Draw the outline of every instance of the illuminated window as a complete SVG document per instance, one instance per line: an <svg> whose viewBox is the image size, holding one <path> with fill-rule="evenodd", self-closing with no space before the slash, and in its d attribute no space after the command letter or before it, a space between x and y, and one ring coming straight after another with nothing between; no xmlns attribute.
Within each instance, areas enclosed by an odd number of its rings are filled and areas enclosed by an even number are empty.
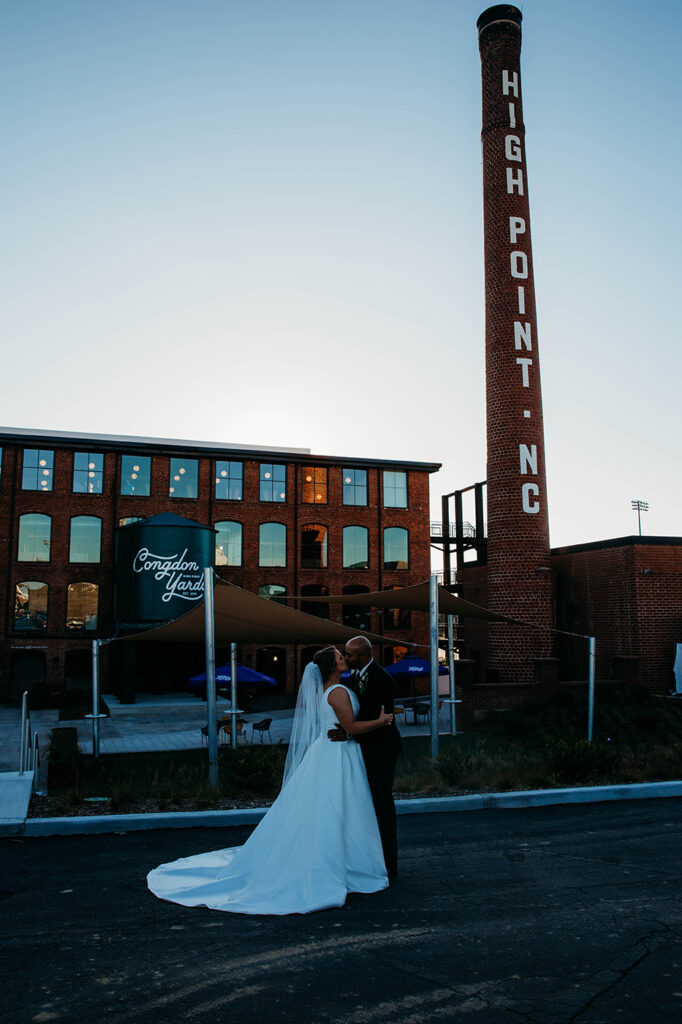
<svg viewBox="0 0 682 1024"><path fill-rule="evenodd" d="M14 624L13 628L17 631L36 632L47 631L47 617L48 585L42 582L34 581L25 581L16 584L15 591Z"/></svg>
<svg viewBox="0 0 682 1024"><path fill-rule="evenodd" d="M121 495L149 496L150 492L151 464L151 458L144 456L123 456L121 460L121 486L120 491Z"/></svg>
<svg viewBox="0 0 682 1024"><path fill-rule="evenodd" d="M264 523L259 526L259 566L286 566L286 526L278 523Z"/></svg>
<svg viewBox="0 0 682 1024"><path fill-rule="evenodd" d="M384 507L389 507L406 508L408 503L407 500L407 473L403 471L383 471L383 501Z"/></svg>
<svg viewBox="0 0 682 1024"><path fill-rule="evenodd" d="M88 563L99 563L101 554L101 528L102 524L100 518L89 516L79 516L71 518L70 544L69 562Z"/></svg>
<svg viewBox="0 0 682 1024"><path fill-rule="evenodd" d="M354 569L369 569L368 548L368 529L358 526L349 526L343 528L343 568Z"/></svg>
<svg viewBox="0 0 682 1024"><path fill-rule="evenodd" d="M19 521L18 550L17 561L46 562L50 561L51 531L51 517L45 515L32 513L20 516Z"/></svg>
<svg viewBox="0 0 682 1024"><path fill-rule="evenodd" d="M407 529L391 527L384 530L384 569L389 570L393 569L398 570L407 569L409 560L408 553L408 533Z"/></svg>
<svg viewBox="0 0 682 1024"><path fill-rule="evenodd" d="M66 630L75 632L96 630L98 621L98 610L99 588L97 584L86 582L78 582L68 585L67 593Z"/></svg>
<svg viewBox="0 0 682 1024"><path fill-rule="evenodd" d="M259 500L265 502L286 502L286 465L260 463L260 479Z"/></svg>
<svg viewBox="0 0 682 1024"><path fill-rule="evenodd" d="M221 500L243 500L243 464L239 462L216 460L215 467L215 498Z"/></svg>
<svg viewBox="0 0 682 1024"><path fill-rule="evenodd" d="M53 485L54 452L32 449L24 449L23 456L22 490L52 491Z"/></svg>
<svg viewBox="0 0 682 1024"><path fill-rule="evenodd" d="M118 523L119 527L121 527L137 522L141 521L145 517L133 516L125 517L119 519Z"/></svg>
<svg viewBox="0 0 682 1024"><path fill-rule="evenodd" d="M103 485L104 456L99 453L75 452L73 460L73 476L72 489L74 493L102 493Z"/></svg>
<svg viewBox="0 0 682 1024"><path fill-rule="evenodd" d="M319 524L306 524L301 527L301 567L310 569L327 568L327 527Z"/></svg>
<svg viewBox="0 0 682 1024"><path fill-rule="evenodd" d="M227 521L215 522L216 536L216 542L215 565L242 566L242 523Z"/></svg>
<svg viewBox="0 0 682 1024"><path fill-rule="evenodd" d="M367 506L367 471L360 469L343 469L343 505Z"/></svg>
<svg viewBox="0 0 682 1024"><path fill-rule="evenodd" d="M302 467L301 472L302 479L301 486L301 501L304 503L319 504L327 504L327 468L310 466L308 467Z"/></svg>
<svg viewBox="0 0 682 1024"><path fill-rule="evenodd" d="M170 458L169 487L169 496L175 498L188 498L193 499L198 497L198 460L182 458Z"/></svg>

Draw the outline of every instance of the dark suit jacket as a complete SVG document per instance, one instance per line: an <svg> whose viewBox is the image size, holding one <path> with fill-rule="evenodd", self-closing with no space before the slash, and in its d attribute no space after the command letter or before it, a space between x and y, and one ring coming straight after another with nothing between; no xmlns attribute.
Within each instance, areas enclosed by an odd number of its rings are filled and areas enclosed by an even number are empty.
<svg viewBox="0 0 682 1024"><path fill-rule="evenodd" d="M357 717L359 721L369 721L378 719L382 705L386 713L392 713L394 705L394 684L392 678L376 661L372 661L367 671L365 692L361 693L355 689L360 705ZM394 721L391 726L384 727L356 737L357 741L361 744L364 755L396 758L401 748L400 734Z"/></svg>

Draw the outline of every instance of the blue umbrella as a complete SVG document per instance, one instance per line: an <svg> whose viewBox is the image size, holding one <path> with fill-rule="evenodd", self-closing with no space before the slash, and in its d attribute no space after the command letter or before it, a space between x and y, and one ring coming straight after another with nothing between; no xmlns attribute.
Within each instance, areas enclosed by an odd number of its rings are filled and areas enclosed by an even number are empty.
<svg viewBox="0 0 682 1024"><path fill-rule="evenodd" d="M386 671L393 676L406 676L417 677L430 676L431 668L431 664L429 660L414 656L409 656L386 667ZM439 665L439 675L449 674L446 666Z"/></svg>
<svg viewBox="0 0 682 1024"><path fill-rule="evenodd" d="M237 663L237 683L252 687L278 686L275 679ZM231 666L227 664L216 668L216 684L231 684ZM204 672L189 679L189 689L204 689L206 684L206 673Z"/></svg>

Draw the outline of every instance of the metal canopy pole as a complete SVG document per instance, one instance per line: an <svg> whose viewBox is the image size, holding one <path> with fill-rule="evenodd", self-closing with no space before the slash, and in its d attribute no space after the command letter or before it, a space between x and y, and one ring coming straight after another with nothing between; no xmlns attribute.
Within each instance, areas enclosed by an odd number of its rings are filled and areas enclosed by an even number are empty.
<svg viewBox="0 0 682 1024"><path fill-rule="evenodd" d="M595 689L596 640L595 637L588 637L589 644L588 653L589 662L588 713L588 742L592 743L593 737L594 705Z"/></svg>
<svg viewBox="0 0 682 1024"><path fill-rule="evenodd" d="M99 720L108 716L99 713L99 649L102 643L102 640L92 640L92 712L84 717L92 720L92 733L93 755L96 758L100 756L100 737Z"/></svg>
<svg viewBox="0 0 682 1024"><path fill-rule="evenodd" d="M438 578L436 574L431 574L430 579L430 701L431 707L430 722L431 744L431 756L433 760L437 759L439 751L438 716L438 584Z"/></svg>
<svg viewBox="0 0 682 1024"><path fill-rule="evenodd" d="M237 645L234 641L231 645L231 669L230 673L231 681L231 747L235 748L237 745L237 718L239 711L237 704Z"/></svg>
<svg viewBox="0 0 682 1024"><path fill-rule="evenodd" d="M450 724L450 732L452 736L456 735L456 702L455 679L454 646L454 638L453 615L448 613L447 619L448 643L449 694Z"/></svg>
<svg viewBox="0 0 682 1024"><path fill-rule="evenodd" d="M218 789L218 753L217 730L216 695L215 662L214 598L213 587L213 569L207 566L204 570L205 637L206 682L207 717L209 772L209 786L214 789Z"/></svg>

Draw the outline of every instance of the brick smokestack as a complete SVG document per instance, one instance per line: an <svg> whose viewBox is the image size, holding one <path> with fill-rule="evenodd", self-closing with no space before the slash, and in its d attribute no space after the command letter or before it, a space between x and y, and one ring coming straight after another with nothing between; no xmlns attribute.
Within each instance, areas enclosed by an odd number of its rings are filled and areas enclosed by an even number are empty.
<svg viewBox="0 0 682 1024"><path fill-rule="evenodd" d="M521 85L520 63L522 14L516 7L502 3L486 10L477 21L482 69L482 128L486 328L487 515L488 531L488 600L491 610L529 622L551 625L551 577L542 406ZM502 682L528 682L534 679L534 659L548 656L551 643L547 632L496 626L489 631L488 664Z"/></svg>

